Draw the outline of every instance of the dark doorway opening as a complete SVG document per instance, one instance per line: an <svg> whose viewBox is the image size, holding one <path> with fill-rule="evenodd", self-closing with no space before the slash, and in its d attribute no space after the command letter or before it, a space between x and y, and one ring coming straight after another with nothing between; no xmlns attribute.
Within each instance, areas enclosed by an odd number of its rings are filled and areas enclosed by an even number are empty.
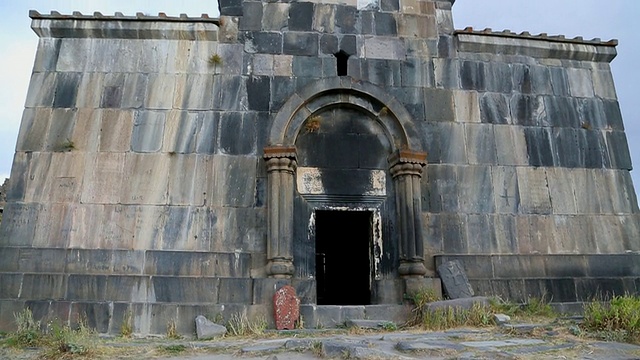
<svg viewBox="0 0 640 360"><path fill-rule="evenodd" d="M368 211L320 211L316 212L316 265L317 305L370 305L371 291L371 261L372 213Z"/></svg>

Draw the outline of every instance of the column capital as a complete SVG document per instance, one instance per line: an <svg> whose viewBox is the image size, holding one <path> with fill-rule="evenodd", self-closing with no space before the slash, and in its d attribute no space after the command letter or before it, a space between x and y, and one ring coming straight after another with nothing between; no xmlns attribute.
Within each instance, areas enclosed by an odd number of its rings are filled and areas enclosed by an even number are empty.
<svg viewBox="0 0 640 360"><path fill-rule="evenodd" d="M268 146L263 149L264 153L264 159L267 160L274 158L289 158L295 161L297 160L296 155L296 148L292 146Z"/></svg>
<svg viewBox="0 0 640 360"><path fill-rule="evenodd" d="M285 172L294 173L297 167L296 148L294 147L282 147L279 146L275 147L264 147L264 158L266 162L267 172Z"/></svg>
<svg viewBox="0 0 640 360"><path fill-rule="evenodd" d="M388 161L391 167L400 164L416 164L424 167L427 163L427 153L423 152L408 150L398 150L393 153L389 156Z"/></svg>

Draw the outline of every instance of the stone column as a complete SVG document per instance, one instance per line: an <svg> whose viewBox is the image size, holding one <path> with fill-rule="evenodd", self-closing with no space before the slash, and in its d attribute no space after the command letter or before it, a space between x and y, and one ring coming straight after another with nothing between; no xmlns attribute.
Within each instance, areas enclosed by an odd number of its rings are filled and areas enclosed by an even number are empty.
<svg viewBox="0 0 640 360"><path fill-rule="evenodd" d="M426 164L426 153L406 150L401 150L391 155L389 159L391 174L394 180L396 196L396 203L398 219L397 223L400 231L400 265L398 270L400 275L405 278L418 277L423 277L427 272L424 262L424 248L422 232L422 221L421 190L420 181L423 168Z"/></svg>
<svg viewBox="0 0 640 360"><path fill-rule="evenodd" d="M266 162L268 177L267 201L268 211L267 254L268 259L267 274L273 278L290 278L294 273L293 256L293 200L295 181L295 173L297 164L295 147L275 147L264 147L264 158Z"/></svg>

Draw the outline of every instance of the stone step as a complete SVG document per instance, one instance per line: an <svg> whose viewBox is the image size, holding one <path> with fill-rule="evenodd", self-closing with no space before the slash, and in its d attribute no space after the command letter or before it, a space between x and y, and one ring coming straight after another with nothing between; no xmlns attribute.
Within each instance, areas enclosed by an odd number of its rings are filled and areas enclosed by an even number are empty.
<svg viewBox="0 0 640 360"><path fill-rule="evenodd" d="M379 322L386 322L398 324L402 324L411 318L412 314L412 306L408 305L384 304L386 305L369 305L353 306L331 305L300 305L300 312L304 327L313 329L330 328L334 328L346 325L346 321L361 320L368 320L375 319Z"/></svg>
<svg viewBox="0 0 640 360"><path fill-rule="evenodd" d="M358 319L348 319L344 322L347 327L355 327L365 329L375 329L379 330L383 329L388 330L393 330L397 329L397 325L395 322L386 320L380 320Z"/></svg>

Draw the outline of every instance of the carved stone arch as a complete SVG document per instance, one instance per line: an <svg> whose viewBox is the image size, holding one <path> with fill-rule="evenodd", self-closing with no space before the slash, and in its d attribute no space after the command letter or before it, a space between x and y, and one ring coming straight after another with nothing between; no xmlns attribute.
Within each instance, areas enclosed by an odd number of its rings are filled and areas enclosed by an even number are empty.
<svg viewBox="0 0 640 360"><path fill-rule="evenodd" d="M314 113L328 106L338 106L342 105L355 107L377 119L387 133L387 135L395 150L409 150L421 152L422 146L419 133L415 128L414 120L404 106L392 96L381 88L370 83L356 81L348 77L336 77L318 80L292 95L275 116L270 130L268 144L272 146L282 146L287 147L294 146L298 134L305 120Z"/></svg>
<svg viewBox="0 0 640 360"><path fill-rule="evenodd" d="M422 169L426 164L426 154L422 150L422 144L420 134L415 127L413 118L401 103L382 89L370 83L357 81L349 77L335 77L316 81L293 94L281 108L275 116L269 133L268 146L264 148L268 175L268 225L267 252L268 260L267 273L273 278L289 278L294 273L293 256L293 200L295 189L295 175L297 167L296 148L296 139L302 130L306 120L315 114L333 107L350 107L366 114L380 125L388 138L392 148L391 154L387 159L389 166L388 170L395 184L396 200L396 213L398 226L400 265L397 272L403 277L423 277L427 272L424 263L421 211L421 194L420 181Z"/></svg>

